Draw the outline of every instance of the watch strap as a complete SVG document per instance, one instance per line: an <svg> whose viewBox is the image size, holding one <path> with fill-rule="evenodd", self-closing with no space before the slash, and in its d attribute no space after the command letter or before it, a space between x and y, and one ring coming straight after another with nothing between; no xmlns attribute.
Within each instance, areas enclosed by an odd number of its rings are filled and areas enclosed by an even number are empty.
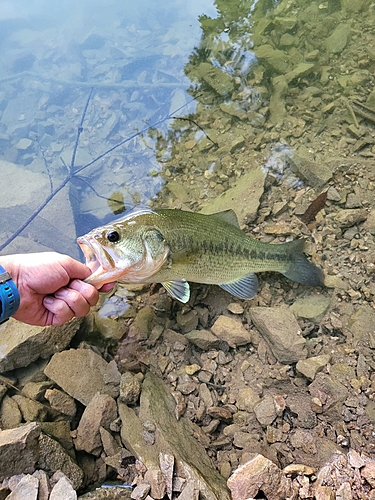
<svg viewBox="0 0 375 500"><path fill-rule="evenodd" d="M0 265L0 324L8 320L11 316L15 314L19 307L20 303L20 296L17 287L9 273Z"/></svg>

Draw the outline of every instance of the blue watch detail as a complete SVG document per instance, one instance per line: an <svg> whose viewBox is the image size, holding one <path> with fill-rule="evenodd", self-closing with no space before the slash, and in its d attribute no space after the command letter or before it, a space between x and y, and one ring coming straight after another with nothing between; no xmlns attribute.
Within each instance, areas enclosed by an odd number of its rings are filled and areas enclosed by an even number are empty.
<svg viewBox="0 0 375 500"><path fill-rule="evenodd" d="M8 320L11 316L15 314L19 307L20 303L20 297L19 292L16 285L7 271L0 265L0 324Z"/></svg>

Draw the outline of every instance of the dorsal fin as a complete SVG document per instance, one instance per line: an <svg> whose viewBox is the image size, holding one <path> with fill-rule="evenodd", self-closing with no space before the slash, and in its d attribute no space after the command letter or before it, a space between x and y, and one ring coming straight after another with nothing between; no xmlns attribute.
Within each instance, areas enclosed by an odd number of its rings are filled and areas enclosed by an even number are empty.
<svg viewBox="0 0 375 500"><path fill-rule="evenodd" d="M220 219L236 227L236 228L240 228L236 213L231 209L230 209L223 211L212 214L211 213L212 216Z"/></svg>

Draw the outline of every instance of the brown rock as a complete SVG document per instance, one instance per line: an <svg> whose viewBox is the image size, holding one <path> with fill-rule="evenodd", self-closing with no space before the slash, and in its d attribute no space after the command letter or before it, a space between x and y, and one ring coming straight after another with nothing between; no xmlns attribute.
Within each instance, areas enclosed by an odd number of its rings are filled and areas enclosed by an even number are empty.
<svg viewBox="0 0 375 500"><path fill-rule="evenodd" d="M361 471L361 476L364 477L371 487L375 487L375 461L373 461L366 465Z"/></svg>
<svg viewBox="0 0 375 500"><path fill-rule="evenodd" d="M47 414L47 407L39 402L35 401L18 394L15 394L12 398L17 404L22 414L24 421L28 422L33 421L42 421L46 420Z"/></svg>
<svg viewBox="0 0 375 500"><path fill-rule="evenodd" d="M12 429L0 431L0 481L11 476L22 473L33 473L35 468L38 457L38 439L40 430L36 423L31 423Z"/></svg>
<svg viewBox="0 0 375 500"><path fill-rule="evenodd" d="M85 405L89 403L94 396L98 392L109 395L113 397L117 397L119 392L120 373L118 371L115 362L108 363L100 356L90 349L71 349L54 355L46 367L44 373L65 391L65 392Z"/></svg>
<svg viewBox="0 0 375 500"><path fill-rule="evenodd" d="M334 491L330 487L318 485L314 492L315 496L313 497L317 500L335 500L336 497Z"/></svg>
<svg viewBox="0 0 375 500"><path fill-rule="evenodd" d="M45 397L49 402L52 408L61 413L68 416L73 417L76 413L77 408L74 399L70 396L62 391L55 389L47 389L45 393Z"/></svg>
<svg viewBox="0 0 375 500"><path fill-rule="evenodd" d="M242 323L240 319L234 317L230 317L222 315L217 318L217 319L211 329L212 333L217 337L222 340L228 343L230 347L235 347L248 344L252 342L252 336L250 332L246 330Z"/></svg>
<svg viewBox="0 0 375 500"><path fill-rule="evenodd" d="M28 325L17 321L11 318L8 322L0 326L0 334L2 341L2 347L0 355L0 372L4 372L27 366L40 357L47 358L53 354L63 349L68 345L80 326L83 318L76 318L64 325L52 327L41 327Z"/></svg>
<svg viewBox="0 0 375 500"><path fill-rule="evenodd" d="M306 341L301 334L301 330L297 321L290 310L282 308L255 307L250 309L250 316L255 326L268 343L276 359L282 363L288 364L296 362L307 357Z"/></svg>
<svg viewBox="0 0 375 500"><path fill-rule="evenodd" d="M263 456L258 454L254 458L238 468L233 473L228 479L227 483L232 495L232 500L247 500L255 497L261 490L268 500L278 500L291 496L291 483L290 479L285 477L281 470L272 462Z"/></svg>
<svg viewBox="0 0 375 500"><path fill-rule="evenodd" d="M108 430L110 423L117 418L117 406L115 401L110 395L97 393L87 406L82 416L77 429L77 435L75 441L75 448L78 450L83 450L96 456L100 455L102 447L102 443L100 433L100 427L103 427Z"/></svg>

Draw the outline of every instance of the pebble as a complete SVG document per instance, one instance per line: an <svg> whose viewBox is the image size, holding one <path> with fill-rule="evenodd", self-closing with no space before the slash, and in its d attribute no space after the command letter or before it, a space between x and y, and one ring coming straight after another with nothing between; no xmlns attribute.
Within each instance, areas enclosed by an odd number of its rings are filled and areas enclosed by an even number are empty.
<svg viewBox="0 0 375 500"><path fill-rule="evenodd" d="M330 297L324 295L318 294L314 294L302 298L298 298L290 307L290 309L297 318L302 318L309 319L316 322L320 319L327 310L330 304Z"/></svg>
<svg viewBox="0 0 375 500"><path fill-rule="evenodd" d="M243 314L244 310L244 309L241 304L234 302L232 303L230 303L227 307L228 311L232 313L233 314L239 315Z"/></svg>

